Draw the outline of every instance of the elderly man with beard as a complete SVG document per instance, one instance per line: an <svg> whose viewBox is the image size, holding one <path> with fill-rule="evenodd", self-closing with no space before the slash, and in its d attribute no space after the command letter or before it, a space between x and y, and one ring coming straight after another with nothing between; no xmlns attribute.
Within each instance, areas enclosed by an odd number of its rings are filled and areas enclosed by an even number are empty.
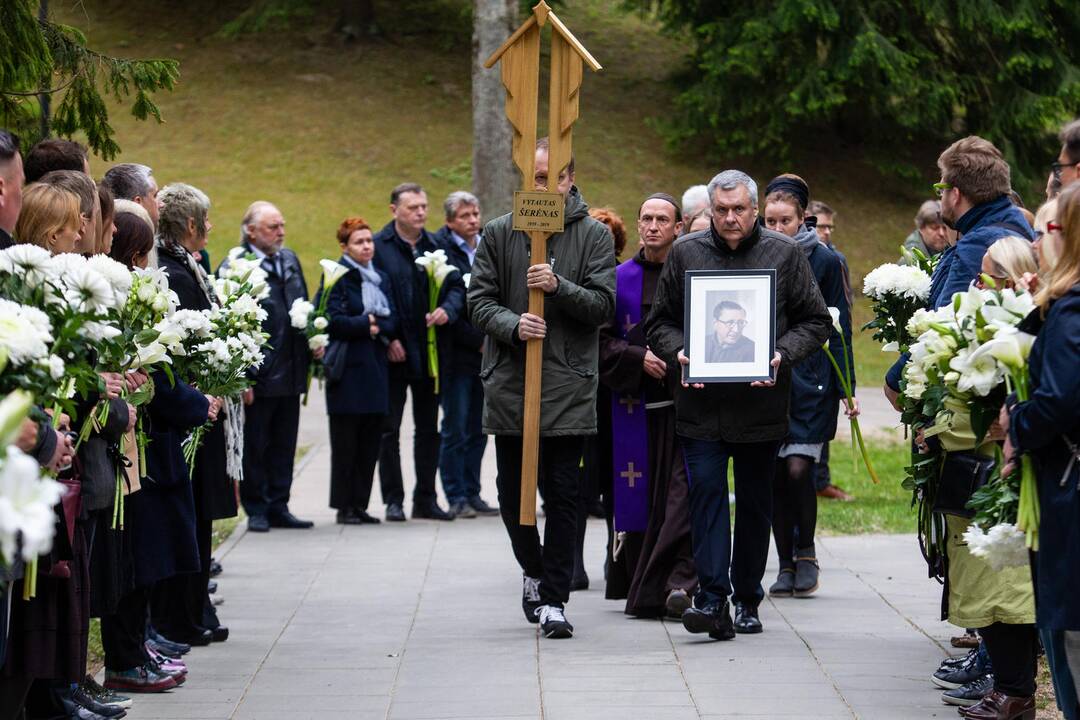
<svg viewBox="0 0 1080 720"><path fill-rule="evenodd" d="M614 529L621 552L609 571L609 585L618 565L631 580L624 612L638 617L680 616L690 605L690 594L698 583L693 561L689 509L689 489L683 456L676 438L673 389L679 386L679 366L669 365L649 348L643 324L652 308L660 276L674 241L682 229L681 209L673 196L658 192L645 199L639 209L638 226L641 248L634 256L616 268L616 311L612 323L601 329L600 380L611 392L611 402L599 411L609 413L612 421L612 475L605 480L613 495Z"/></svg>
<svg viewBox="0 0 1080 720"><path fill-rule="evenodd" d="M751 383L679 384L674 389L676 433L685 457L690 487L690 506L695 565L701 582L693 607L682 614L683 626L692 633L707 633L716 640L731 640L735 633L761 633L758 606L765 595L761 584L769 548L772 489L777 451L787 432L792 366L819 349L829 335L831 319L804 254L788 238L761 226L757 221L757 185L746 173L729 169L714 177L708 187L713 210L710 228L686 236L672 248L658 283L655 300L646 324L646 337L652 352L670 366L689 364L684 349L685 272L689 270L774 269L776 273L775 295L776 351L772 360L773 379ZM733 464L736 507L734 546L731 541L727 473L729 463ZM736 604L733 624L728 604L729 596Z"/></svg>
<svg viewBox="0 0 1080 720"><path fill-rule="evenodd" d="M258 258L267 274L268 298L261 303L267 314L262 330L270 335L263 362L255 373L255 384L244 396L245 407L242 497L250 531L265 532L272 528L306 529L313 527L313 522L296 518L288 509L291 488L300 410L300 397L307 389L307 370L312 357L304 332L292 327L288 313L294 300L308 298L308 288L296 253L285 247L285 221L279 209L267 201L255 201L246 211L241 223L240 248ZM322 348L314 355L321 358Z"/></svg>

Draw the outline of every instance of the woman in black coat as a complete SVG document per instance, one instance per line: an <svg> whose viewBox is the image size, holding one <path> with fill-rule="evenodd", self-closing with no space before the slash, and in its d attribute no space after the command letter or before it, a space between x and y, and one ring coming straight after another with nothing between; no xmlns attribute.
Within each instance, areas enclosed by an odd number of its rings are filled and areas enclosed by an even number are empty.
<svg viewBox="0 0 1080 720"><path fill-rule="evenodd" d="M773 528L780 568L778 578L768 591L772 597L806 597L817 590L819 574L814 541L817 516L817 503L814 470L825 444L836 435L838 403L845 398L840 381L825 352L821 349L793 367L788 435L780 449L774 484ZM845 290L843 265L839 257L819 240L812 222L807 225L805 213L809 197L808 185L795 175L783 175L770 182L765 197L764 222L768 228L791 237L807 257L826 305L838 309L843 338L834 328L830 334L829 349L842 368L850 368L854 385L853 358L844 353L844 342L850 354L851 342L850 307Z"/></svg>
<svg viewBox="0 0 1080 720"><path fill-rule="evenodd" d="M197 573L181 573L158 584L152 602L152 618L156 629L171 640L196 645L206 645L212 640L226 640L229 631L219 624L207 594L215 495L229 495L235 501L235 491L226 471L224 425L216 421L205 435L196 456L191 481L195 510L195 525L200 565ZM176 182L159 192L158 254L159 266L168 274L170 287L177 295L180 309L209 310L216 300L209 278L192 254L204 250L211 225L208 220L209 200L199 189Z"/></svg>
<svg viewBox="0 0 1080 720"><path fill-rule="evenodd" d="M331 450L331 482L330 507L337 509L337 522L341 524L379 523L377 519L367 513L375 468L379 454L383 422L388 409L388 378L386 346L397 330L388 276L373 266L374 247L371 229L362 218L349 218L343 222L337 234L343 253L340 263L349 270L331 289L327 306L329 337L334 344L325 361L327 368L326 402L329 419Z"/></svg>
<svg viewBox="0 0 1080 720"><path fill-rule="evenodd" d="M1039 530L1039 549L1032 567L1035 581L1037 625L1042 636L1060 706L1068 719L1080 718L1076 689L1080 686L1080 568L1080 405L1080 375L1076 374L1080 359L1080 184L1073 184L1058 197L1056 230L1051 226L1042 240L1044 258L1048 242L1055 244L1058 258L1052 274L1035 296L1043 321L1029 357L1030 386L1029 401L1011 404L1000 420L1009 433L1006 456L1028 453L1033 460L1038 486L1040 519Z"/></svg>

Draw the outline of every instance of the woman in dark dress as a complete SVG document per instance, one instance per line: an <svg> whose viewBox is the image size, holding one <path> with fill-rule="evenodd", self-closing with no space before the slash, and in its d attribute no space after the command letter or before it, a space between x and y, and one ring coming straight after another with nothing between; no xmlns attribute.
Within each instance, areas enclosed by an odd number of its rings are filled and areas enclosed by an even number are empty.
<svg viewBox="0 0 1080 720"><path fill-rule="evenodd" d="M385 348L396 329L389 277L371 264L374 248L371 228L362 218L347 218L340 226L337 237L343 253L339 263L349 270L330 290L327 307L332 352L327 353L328 382L325 388L331 447L331 479L330 506L336 510L338 524L376 524L380 521L367 513L375 468L379 454L383 419L388 410L388 374Z"/></svg>
<svg viewBox="0 0 1080 720"><path fill-rule="evenodd" d="M806 597L818 589L819 571L814 542L817 516L817 501L814 470L824 447L836 434L838 405L845 399L841 384L824 350L820 350L793 367L789 433L780 449L774 483L773 531L780 565L778 580L768 589L771 597ZM854 386L854 364L852 356L850 307L845 290L843 265L839 257L821 241L805 215L810 190L801 178L790 174L777 177L769 183L765 195L763 221L768 228L791 237L807 257L826 305L837 309L843 336L834 328L831 332L828 348L842 368L849 368ZM853 412L845 406L848 415L857 414L857 405Z"/></svg>
<svg viewBox="0 0 1080 720"><path fill-rule="evenodd" d="M232 484L226 473L225 437L223 424L215 421L197 452L191 482L199 563L197 572L178 574L157 584L152 598L152 619L156 630L171 640L194 645L203 645L227 639L229 630L218 623L208 597L212 527L215 495L230 491ZM157 244L159 266L168 274L170 287L178 295L178 309L207 310L217 303L208 275L193 255L206 247L208 234L212 226L208 218L210 200L199 190L181 182L163 188L157 197L161 207L159 216Z"/></svg>

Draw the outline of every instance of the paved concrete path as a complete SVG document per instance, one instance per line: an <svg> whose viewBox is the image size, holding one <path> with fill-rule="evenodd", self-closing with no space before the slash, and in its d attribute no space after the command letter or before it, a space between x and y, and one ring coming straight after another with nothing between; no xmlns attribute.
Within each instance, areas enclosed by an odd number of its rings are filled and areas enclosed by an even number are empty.
<svg viewBox="0 0 1080 720"><path fill-rule="evenodd" d="M342 527L327 508L329 461L320 397L304 413L300 444L311 446L298 469L292 508L298 515L316 520L315 530L234 535L217 553L225 567L219 590L227 599L219 611L232 632L227 643L194 650L188 657L191 670L186 686L163 695L138 697L130 718L295 719L523 718L562 719L825 718L905 718L956 717L926 680L941 659L953 628L936 621L941 588L927 577L913 537L903 535L821 538L822 589L813 599L768 601L760 609L766 632L720 644L687 634L678 623L630 619L622 613L622 603L603 600L602 578L605 532L601 521L591 521L587 542L588 569L594 588L574 594L566 613L577 629L572 641L546 641L521 617L520 576L498 518ZM490 445L484 468L485 497L494 500L493 455ZM371 508L381 509L377 491Z"/></svg>

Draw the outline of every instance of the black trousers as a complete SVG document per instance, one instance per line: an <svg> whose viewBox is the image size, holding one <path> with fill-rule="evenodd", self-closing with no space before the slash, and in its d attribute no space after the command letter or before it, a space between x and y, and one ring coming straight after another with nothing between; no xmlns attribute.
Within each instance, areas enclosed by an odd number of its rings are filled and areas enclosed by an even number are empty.
<svg viewBox="0 0 1080 720"><path fill-rule="evenodd" d="M516 560L527 576L540 579L540 596L544 604L562 607L568 601L573 570L577 530L577 512L581 480L579 469L583 447L583 437L575 436L542 438L540 442L538 484L543 490L545 509L544 542L541 546L538 527L520 525L522 437L518 436L496 436L497 483L500 512L508 533Z"/></svg>
<svg viewBox="0 0 1080 720"><path fill-rule="evenodd" d="M208 588L212 539L212 521L204 495L208 491L197 475L193 483L195 506L195 529L200 562L200 572L178 574L157 583L151 593L151 616L154 625L165 637L182 642L205 629L205 607L208 603Z"/></svg>
<svg viewBox="0 0 1080 720"><path fill-rule="evenodd" d="M114 614L101 617L100 623L101 639L105 657L105 667L110 670L117 671L129 670L142 665L148 660L144 644L148 605L148 596L145 588L137 588L120 599Z"/></svg>
<svg viewBox="0 0 1080 720"><path fill-rule="evenodd" d="M774 473L779 442L731 443L680 437L688 472L693 550L700 583L695 602L697 607L724 602L730 595L735 602L757 607L765 595L761 583L765 570L769 545ZM734 542L730 530L728 471L729 460L733 466L734 488L736 500Z"/></svg>
<svg viewBox="0 0 1080 720"><path fill-rule="evenodd" d="M292 483L300 410L300 395L276 397L257 397L253 403L245 408L244 451L243 464L244 478L240 485L241 500L248 516L275 515L287 512Z"/></svg>
<svg viewBox="0 0 1080 720"><path fill-rule="evenodd" d="M978 630L986 645L993 668L995 690L1010 696L1027 697L1035 695L1038 645L1038 634L1034 625L996 623Z"/></svg>
<svg viewBox="0 0 1080 720"><path fill-rule="evenodd" d="M399 437L407 391L411 391L414 426L414 463L416 475L416 483L413 494L414 505L425 506L436 501L435 479L438 467L441 441L438 425L439 397L434 393L434 381L430 378L410 378L405 375L404 370L392 367L389 379L389 398L390 412L385 418L379 460L380 485L384 504L404 504L404 487L401 466Z"/></svg>
<svg viewBox="0 0 1080 720"><path fill-rule="evenodd" d="M351 508L366 510L369 503L375 467L379 457L383 426L386 417L381 414L333 414L328 416L331 453L330 507L340 510Z"/></svg>

